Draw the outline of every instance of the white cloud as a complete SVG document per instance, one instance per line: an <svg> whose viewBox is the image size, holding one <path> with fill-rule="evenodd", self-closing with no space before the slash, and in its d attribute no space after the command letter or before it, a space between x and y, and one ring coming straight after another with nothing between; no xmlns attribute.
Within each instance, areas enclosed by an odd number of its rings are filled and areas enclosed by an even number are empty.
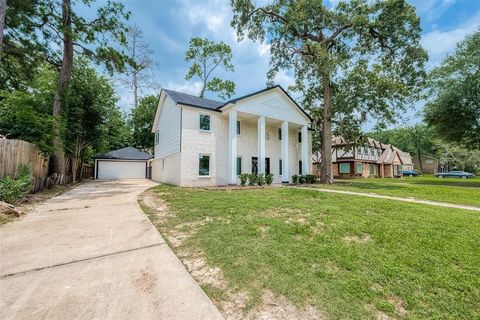
<svg viewBox="0 0 480 320"><path fill-rule="evenodd" d="M184 1L180 9L181 16L186 17L190 23L194 25L203 24L207 27L210 32L217 33L224 31L226 27L228 27L230 13L230 9L227 2L218 0L211 0L207 1L194 2Z"/></svg>
<svg viewBox="0 0 480 320"><path fill-rule="evenodd" d="M194 95L198 95L200 93L202 86L202 82L198 81L188 81L184 80L184 81L180 83L178 82L170 82L164 87L167 89Z"/></svg>
<svg viewBox="0 0 480 320"><path fill-rule="evenodd" d="M428 33L422 36L421 42L423 46L428 52L430 57L429 66L432 67L441 62L447 55L453 51L457 43L463 40L467 34L475 32L480 26L480 12L474 15L474 16L455 28L447 31L435 30Z"/></svg>

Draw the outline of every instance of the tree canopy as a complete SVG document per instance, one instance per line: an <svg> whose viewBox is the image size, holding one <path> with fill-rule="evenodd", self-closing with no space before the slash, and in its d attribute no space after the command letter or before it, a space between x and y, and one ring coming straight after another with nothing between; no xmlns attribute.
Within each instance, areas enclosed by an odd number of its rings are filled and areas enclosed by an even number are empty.
<svg viewBox="0 0 480 320"><path fill-rule="evenodd" d="M202 87L199 96L204 97L205 91L211 91L217 93L221 98L226 99L232 96L235 92L235 83L230 80L223 80L214 76L211 78L213 73L217 67L221 67L226 71L234 72L234 67L231 61L233 56L230 46L229 46L223 42L217 43L209 40L196 37L190 40L189 47L185 54L185 60L192 63L185 77L186 80L190 80L194 77L198 77L202 82Z"/></svg>
<svg viewBox="0 0 480 320"><path fill-rule="evenodd" d="M455 52L448 56L439 67L432 70L429 83L429 92L432 99L426 104L425 113L425 120L442 138L448 141L459 143L468 148L480 148L480 31L477 31L458 44Z"/></svg>
<svg viewBox="0 0 480 320"><path fill-rule="evenodd" d="M149 95L151 96L146 96L141 99L138 106L131 110L130 121L132 129L132 136L133 146L139 149L144 150L149 152L153 152L154 144L154 133L151 132L153 121L155 114L158 101L158 96Z"/></svg>
<svg viewBox="0 0 480 320"><path fill-rule="evenodd" d="M403 0L372 1L362 0L342 1L333 7L329 7L322 2L305 0L293 1L274 0L262 6L255 6L251 0L233 0L232 5L234 14L232 24L236 29L240 41L245 35L254 40L270 43L271 61L268 76L270 83L281 69L291 70L295 79L293 89L303 94L303 103L315 119L315 123L320 130L322 161L321 182L332 183L331 156L332 124L339 129L359 128L368 116L379 121L394 122L396 114L407 108L418 96L424 76L424 63L427 58L426 52L420 45L420 22L415 12L415 8Z"/></svg>

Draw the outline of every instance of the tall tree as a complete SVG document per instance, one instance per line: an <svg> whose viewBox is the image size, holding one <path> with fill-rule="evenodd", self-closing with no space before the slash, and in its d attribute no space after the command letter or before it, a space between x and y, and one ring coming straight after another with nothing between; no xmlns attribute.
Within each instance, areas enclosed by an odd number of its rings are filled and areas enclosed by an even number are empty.
<svg viewBox="0 0 480 320"><path fill-rule="evenodd" d="M416 100L424 74L423 70L427 55L419 44L420 36L420 22L415 13L415 8L407 4L405 0L370 1L364 0L341 1L333 8L328 7L321 1L300 0L296 1L275 0L263 6L256 7L251 0L232 0L233 14L232 26L236 28L239 41L246 35L251 39L271 44L271 68L267 76L272 81L277 72L282 69L291 69L295 77L295 86L291 88L300 92L304 95L304 104L316 110L312 113L320 130L322 162L321 171L321 183L332 183L331 161L332 123L341 126L342 122L359 125L369 116L381 121L395 121L395 113L405 109L408 104Z"/></svg>
<svg viewBox="0 0 480 320"><path fill-rule="evenodd" d="M59 74L57 87L54 95L52 113L54 118L53 135L53 172L61 174L65 173L64 160L64 144L61 127L63 99L71 78L74 53L82 55L96 62L105 64L107 71L120 70L124 68L125 63L129 61L128 57L114 47L118 43L122 45L126 43L125 35L126 27L124 22L129 16L122 3L110 1L105 5L98 7L95 18L89 19L78 15L72 8L71 0L41 0L43 1L32 2L30 7L31 15L22 15L22 19L18 25L9 27L8 33L12 39L23 39L34 34L33 43L43 53L46 60L57 68ZM81 0L81 4L91 7L92 0Z"/></svg>
<svg viewBox="0 0 480 320"><path fill-rule="evenodd" d="M158 96L149 95L149 96L143 97L140 101L138 106L132 109L130 117L131 126L133 129L133 136L132 138L134 147L150 152L152 152L154 147L154 134L151 132L152 122L154 118L158 101Z"/></svg>
<svg viewBox="0 0 480 320"><path fill-rule="evenodd" d="M464 147L480 149L480 29L457 45L455 52L446 58L440 66L431 71L429 84L431 99L426 105L425 112L425 118L428 125L435 129L438 135L451 142L461 143Z"/></svg>
<svg viewBox="0 0 480 320"><path fill-rule="evenodd" d="M185 77L186 81L194 77L198 77L202 82L202 87L199 96L203 98L205 91L209 91L216 92L222 99L226 99L232 96L235 92L235 83L230 80L223 80L217 77L210 78L217 67L221 67L226 71L234 72L234 67L231 61L233 56L230 46L229 46L223 42L217 43L209 40L196 37L190 40L189 47L185 54L185 60L188 62L193 62Z"/></svg>
<svg viewBox="0 0 480 320"><path fill-rule="evenodd" d="M124 85L128 85L131 89L133 94L133 105L135 108L139 106L140 95L145 95L148 90L158 90L160 87L154 79L154 75L153 73L157 65L153 59L153 51L145 40L142 32L138 26L134 25L126 34L128 44L127 49L127 53L132 63L126 66L125 75L121 80Z"/></svg>
<svg viewBox="0 0 480 320"><path fill-rule="evenodd" d="M6 0L0 0L0 52L2 51L3 47L3 34L5 21L6 5Z"/></svg>

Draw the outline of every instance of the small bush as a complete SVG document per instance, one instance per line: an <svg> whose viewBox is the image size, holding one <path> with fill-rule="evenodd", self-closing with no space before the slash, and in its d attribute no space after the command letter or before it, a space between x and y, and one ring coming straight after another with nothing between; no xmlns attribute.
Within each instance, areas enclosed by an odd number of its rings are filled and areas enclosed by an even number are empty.
<svg viewBox="0 0 480 320"><path fill-rule="evenodd" d="M293 175L292 177L292 181L295 185L296 184L299 182L299 176L297 175Z"/></svg>
<svg viewBox="0 0 480 320"><path fill-rule="evenodd" d="M265 182L267 185L271 185L272 184L274 175L271 173L270 173L266 175L265 178Z"/></svg>
<svg viewBox="0 0 480 320"><path fill-rule="evenodd" d="M257 183L259 186L263 186L265 183L265 175L262 173L260 173L257 177Z"/></svg>
<svg viewBox="0 0 480 320"><path fill-rule="evenodd" d="M243 173L239 175L240 182L241 186L245 186L248 180L249 176L249 174L247 173Z"/></svg>
<svg viewBox="0 0 480 320"><path fill-rule="evenodd" d="M315 183L317 179L318 178L314 175L310 174L306 175L305 176L306 183L311 184Z"/></svg>
<svg viewBox="0 0 480 320"><path fill-rule="evenodd" d="M249 186L255 186L257 183L257 175L253 173L251 174L249 174L248 177L249 182L248 183Z"/></svg>
<svg viewBox="0 0 480 320"><path fill-rule="evenodd" d="M304 184L306 181L306 180L305 176L301 175L298 177L298 181L300 184Z"/></svg>
<svg viewBox="0 0 480 320"><path fill-rule="evenodd" d="M22 198L30 191L32 184L32 180L30 174L30 170L28 166L22 166L20 169L20 174L18 178L14 179L8 176L0 179L0 200L11 204L15 204L18 200Z"/></svg>

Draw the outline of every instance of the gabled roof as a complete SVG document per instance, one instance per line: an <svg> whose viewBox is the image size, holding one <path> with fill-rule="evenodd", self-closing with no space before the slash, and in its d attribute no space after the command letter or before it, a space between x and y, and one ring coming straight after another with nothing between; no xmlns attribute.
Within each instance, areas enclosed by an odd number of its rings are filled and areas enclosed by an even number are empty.
<svg viewBox="0 0 480 320"><path fill-rule="evenodd" d="M297 108L311 121L313 121L309 114L306 113L298 104L288 93L287 91L283 89L280 85L274 85L276 86L269 87L237 98L232 99L226 102L222 105L217 108L220 109L230 104L234 104L239 101L246 99L255 95L259 94L275 89L280 89Z"/></svg>
<svg viewBox="0 0 480 320"><path fill-rule="evenodd" d="M217 109L225 103L223 102L217 101L209 99L199 97L192 95L171 90L166 89L162 89L175 103L184 105L189 106L202 108L207 109L214 111L218 111Z"/></svg>
<svg viewBox="0 0 480 320"><path fill-rule="evenodd" d="M99 154L94 156L94 159L108 159L129 160L148 160L152 158L152 157L153 156L146 152L137 149L133 147L127 147L120 149L111 151L103 154Z"/></svg>
<svg viewBox="0 0 480 320"><path fill-rule="evenodd" d="M232 99L226 102L222 102L214 100L202 98L192 95L171 90L167 89L162 89L175 103L193 107L196 107L213 111L221 112L222 108L230 104L234 104L242 100L246 99L255 95L263 93L270 90L276 89L280 89L297 108L311 121L313 120L284 89L280 85L276 85L236 98Z"/></svg>

